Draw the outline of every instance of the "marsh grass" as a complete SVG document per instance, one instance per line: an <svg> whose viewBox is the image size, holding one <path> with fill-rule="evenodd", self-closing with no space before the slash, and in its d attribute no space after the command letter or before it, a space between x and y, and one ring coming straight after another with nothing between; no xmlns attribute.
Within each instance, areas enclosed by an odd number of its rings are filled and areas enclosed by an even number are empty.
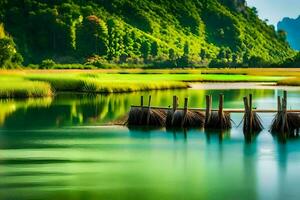
<svg viewBox="0 0 300 200"><path fill-rule="evenodd" d="M300 76L298 77L294 77L281 80L277 82L277 85L292 86L300 86Z"/></svg>
<svg viewBox="0 0 300 200"><path fill-rule="evenodd" d="M0 98L20 98L37 97L41 97L52 96L53 94L50 84L44 82L32 81L27 81L23 80L25 81L6 82L0 81Z"/></svg>
<svg viewBox="0 0 300 200"><path fill-rule="evenodd" d="M177 69L173 70L149 70L133 69L131 70L119 69L117 70L10 70L0 70L0 83L4 83L1 86L1 98L26 97L33 97L48 96L54 92L66 91L71 92L98 93L116 93L142 91L170 89L181 89L190 87L188 82L273 82L286 83L285 80L290 74L284 74L282 69L274 69L276 76L272 76L267 73L271 73L271 69L266 70L256 69L246 69L238 69L234 70L220 69L211 69L207 70L191 69L181 70ZM300 78L296 83L290 85L300 85ZM295 70L300 75L300 70ZM233 72L235 75L228 75ZM288 76L279 76L279 74L284 75ZM286 80L291 81L291 79Z"/></svg>
<svg viewBox="0 0 300 200"><path fill-rule="evenodd" d="M50 83L54 90L57 91L86 92L84 93L119 93L126 92L145 91L152 90L173 89L188 88L188 84L183 82L175 81L171 81L157 80L157 81L131 77L125 78L118 77L113 75L102 74L97 74L63 75L51 75L37 75L29 76L28 79L35 81L41 81L45 82Z"/></svg>

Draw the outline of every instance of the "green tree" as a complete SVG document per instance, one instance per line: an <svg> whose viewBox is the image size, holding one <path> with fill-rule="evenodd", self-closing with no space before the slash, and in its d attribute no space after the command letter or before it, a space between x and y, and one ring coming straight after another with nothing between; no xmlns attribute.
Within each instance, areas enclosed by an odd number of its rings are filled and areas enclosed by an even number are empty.
<svg viewBox="0 0 300 200"><path fill-rule="evenodd" d="M124 46L123 42L124 40L123 38L125 34L123 30L124 30L123 24L119 21L114 19L109 19L107 23L108 27L108 51L107 56L108 54L108 59L111 60L118 57L124 53Z"/></svg>
<svg viewBox="0 0 300 200"><path fill-rule="evenodd" d="M141 50L140 50L143 57L145 61L147 61L149 57L151 48L151 44L147 41L144 41L141 46Z"/></svg>
<svg viewBox="0 0 300 200"><path fill-rule="evenodd" d="M200 55L201 60L205 60L207 57L206 50L205 49L201 49L200 52L199 57Z"/></svg>
<svg viewBox="0 0 300 200"><path fill-rule="evenodd" d="M15 54L16 53L15 46L15 45L12 39L7 37L0 39L0 68L3 68L7 66L10 62L12 58Z"/></svg>
<svg viewBox="0 0 300 200"><path fill-rule="evenodd" d="M134 42L135 37L134 32L132 32L128 29L126 29L125 32L126 33L124 37L124 46L125 50L124 50L126 55L131 56L135 55L134 54L134 48L135 40Z"/></svg>
<svg viewBox="0 0 300 200"><path fill-rule="evenodd" d="M184 54L185 56L190 54L190 46L188 42L185 42L184 47Z"/></svg>
<svg viewBox="0 0 300 200"><path fill-rule="evenodd" d="M107 38L108 40L108 29L105 22L101 19L94 15L93 15L86 17L79 26L77 34L77 50L84 56L90 56L94 54L99 55L106 55L107 53L108 44Z"/></svg>
<svg viewBox="0 0 300 200"><path fill-rule="evenodd" d="M153 43L152 41L151 48L151 55L154 57L158 56L158 44L155 40Z"/></svg>

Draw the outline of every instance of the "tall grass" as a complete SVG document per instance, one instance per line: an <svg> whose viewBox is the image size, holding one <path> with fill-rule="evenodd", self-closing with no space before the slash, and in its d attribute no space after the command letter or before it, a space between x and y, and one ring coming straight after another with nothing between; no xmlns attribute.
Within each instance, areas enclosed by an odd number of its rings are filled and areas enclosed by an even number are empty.
<svg viewBox="0 0 300 200"><path fill-rule="evenodd" d="M277 82L277 85L290 86L300 86L300 77L291 77L293 78L289 78L281 80Z"/></svg>
<svg viewBox="0 0 300 200"><path fill-rule="evenodd" d="M155 81L151 81L135 79L130 80L126 79L121 80L114 76L110 76L110 78L101 78L101 76L93 75L88 75L80 76L72 75L67 76L41 75L37 75L29 77L30 80L46 82L50 84L55 91L68 91L75 92L98 93L116 93L125 92L144 91L148 90L171 89L188 88L188 84L183 82L175 81L165 81L161 80Z"/></svg>
<svg viewBox="0 0 300 200"><path fill-rule="evenodd" d="M274 69L276 76L269 75L271 69L260 71L256 69L252 71L248 69L226 70L227 69L207 70L194 70L190 69L181 71L157 70L122 70L118 71L114 70L41 70L15 70L11 71L5 70L0 70L0 98L33 97L49 96L56 92L63 91L93 93L113 93L128 92L152 90L171 89L188 88L188 82L277 82L280 84L293 85L300 85L297 80L293 80L291 84L291 79L283 80L289 77L290 73L284 73L284 69ZM183 72L178 74L173 74L173 72ZM300 74L300 70L295 74ZM201 72L206 73L208 74L201 74ZM211 72L216 73L218 74L211 74ZM233 72L233 75L228 75Z"/></svg>
<svg viewBox="0 0 300 200"><path fill-rule="evenodd" d="M24 80L22 81L8 82L0 81L0 98L19 98L38 97L42 97L54 95L53 94L50 84L44 82L32 81L28 81Z"/></svg>

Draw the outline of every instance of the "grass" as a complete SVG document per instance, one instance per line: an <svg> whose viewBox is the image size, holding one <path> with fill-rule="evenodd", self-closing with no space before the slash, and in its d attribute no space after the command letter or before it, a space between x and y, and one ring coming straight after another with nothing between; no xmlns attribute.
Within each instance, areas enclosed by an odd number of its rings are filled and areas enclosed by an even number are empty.
<svg viewBox="0 0 300 200"><path fill-rule="evenodd" d="M277 82L278 85L289 86L300 86L300 77L292 77L294 78L289 78L281 80Z"/></svg>
<svg viewBox="0 0 300 200"><path fill-rule="evenodd" d="M169 89L188 88L188 82L277 82L278 84L295 85L300 85L300 78L295 78L297 75L300 77L300 69L289 70L283 69L187 69L181 70L177 69L173 70L147 70L135 69L127 70L121 69L109 70L106 69L102 70L7 70L0 70L0 98L32 97L50 96L55 92L65 91L74 92L97 93L107 93L128 92L152 90Z"/></svg>
<svg viewBox="0 0 300 200"><path fill-rule="evenodd" d="M21 98L38 97L42 97L54 95L53 94L50 84L45 82L32 81L24 80L21 81L19 80L7 82L2 80L0 80L0 98Z"/></svg>

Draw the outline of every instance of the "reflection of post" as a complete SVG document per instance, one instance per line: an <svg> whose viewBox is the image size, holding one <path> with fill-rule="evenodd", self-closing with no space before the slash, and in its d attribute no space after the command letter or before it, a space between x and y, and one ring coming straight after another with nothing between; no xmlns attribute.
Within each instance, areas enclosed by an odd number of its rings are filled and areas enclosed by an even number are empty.
<svg viewBox="0 0 300 200"><path fill-rule="evenodd" d="M257 167L259 159L258 160L256 155L257 151L257 145L255 140L254 142L250 144L248 143L244 143L243 150L243 168L242 170L243 174L242 178L244 179L243 182L247 184L247 192L249 196L247 197L250 199L257 199L256 193L257 194L258 193L257 190L258 186L257 185L258 181L257 178L260 178L257 173Z"/></svg>
<svg viewBox="0 0 300 200"><path fill-rule="evenodd" d="M279 144L281 143L277 144L277 151L278 157L277 161L278 167L278 194L280 195L278 199L285 199L285 196L283 196L283 193L284 195L287 188L285 182L286 184L286 177L288 161L287 146L284 144Z"/></svg>
<svg viewBox="0 0 300 200"><path fill-rule="evenodd" d="M183 130L184 137L184 141L187 141L187 129L185 127Z"/></svg>
<svg viewBox="0 0 300 200"><path fill-rule="evenodd" d="M174 140L177 140L177 135L175 130L173 128L173 132L172 130Z"/></svg>

